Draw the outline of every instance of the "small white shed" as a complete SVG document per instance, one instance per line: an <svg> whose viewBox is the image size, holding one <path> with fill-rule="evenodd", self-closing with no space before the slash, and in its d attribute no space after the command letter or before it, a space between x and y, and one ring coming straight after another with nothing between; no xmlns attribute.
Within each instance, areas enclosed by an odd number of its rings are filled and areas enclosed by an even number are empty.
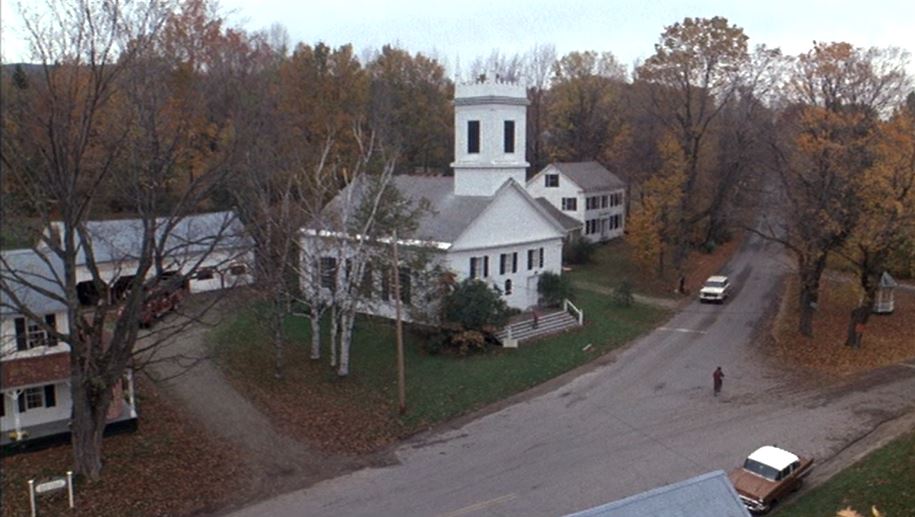
<svg viewBox="0 0 915 517"><path fill-rule="evenodd" d="M894 290L898 284L892 276L885 271L880 278L873 308L873 313L884 314L888 314L894 312Z"/></svg>

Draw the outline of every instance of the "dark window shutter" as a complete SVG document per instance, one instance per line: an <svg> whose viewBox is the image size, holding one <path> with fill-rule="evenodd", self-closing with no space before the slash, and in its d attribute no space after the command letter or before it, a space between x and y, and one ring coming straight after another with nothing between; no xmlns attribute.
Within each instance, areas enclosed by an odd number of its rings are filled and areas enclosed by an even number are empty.
<svg viewBox="0 0 915 517"><path fill-rule="evenodd" d="M512 272L516 274L518 267L518 253L513 251L512 256Z"/></svg>
<svg viewBox="0 0 915 517"><path fill-rule="evenodd" d="M476 268L476 257L471 257L470 260L470 273L469 275L471 279L476 278L477 273Z"/></svg>
<svg viewBox="0 0 915 517"><path fill-rule="evenodd" d="M483 259L483 275L482 275L484 278L489 276L489 263L488 256L484 256Z"/></svg>
<svg viewBox="0 0 915 517"><path fill-rule="evenodd" d="M26 411L25 397L25 393L26 392L22 391L17 398L18 408L19 413L25 413Z"/></svg>
<svg viewBox="0 0 915 517"><path fill-rule="evenodd" d="M539 248L539 267L542 268L544 267L544 248Z"/></svg>
<svg viewBox="0 0 915 517"><path fill-rule="evenodd" d="M499 274L503 276L506 272L507 263L507 254L500 254L500 259Z"/></svg>
<svg viewBox="0 0 915 517"><path fill-rule="evenodd" d="M27 350L28 346L27 341L25 318L15 318L15 329L17 349L19 351Z"/></svg>
<svg viewBox="0 0 915 517"><path fill-rule="evenodd" d="M55 314L45 314L45 320L46 324L52 328L56 329L56 318ZM52 347L57 346L58 342L57 337L49 333L47 337L47 346Z"/></svg>
<svg viewBox="0 0 915 517"><path fill-rule="evenodd" d="M5 395L1 394L0 395L0 417L4 417L5 415L5 402L7 397Z"/></svg>
<svg viewBox="0 0 915 517"><path fill-rule="evenodd" d="M55 384L44 385L45 405L47 407L53 407L56 405L56 401Z"/></svg>

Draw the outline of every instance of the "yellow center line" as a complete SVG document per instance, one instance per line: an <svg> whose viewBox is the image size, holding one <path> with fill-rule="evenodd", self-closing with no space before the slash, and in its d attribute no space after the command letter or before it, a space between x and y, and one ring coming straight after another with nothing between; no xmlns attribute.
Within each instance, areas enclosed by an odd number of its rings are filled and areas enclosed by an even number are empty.
<svg viewBox="0 0 915 517"><path fill-rule="evenodd" d="M493 506L516 499L518 494L511 493L496 498L485 501L482 501L442 515L439 517L456 517L473 513L488 507Z"/></svg>

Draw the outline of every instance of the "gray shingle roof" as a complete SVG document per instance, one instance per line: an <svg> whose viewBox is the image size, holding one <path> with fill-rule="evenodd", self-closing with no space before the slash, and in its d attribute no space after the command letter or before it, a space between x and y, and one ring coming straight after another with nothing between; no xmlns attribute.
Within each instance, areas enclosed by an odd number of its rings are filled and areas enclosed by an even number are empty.
<svg viewBox="0 0 915 517"><path fill-rule="evenodd" d="M223 211L185 216L177 222L169 234L165 249L166 255L185 255L205 252L211 249L232 249L249 245L250 240L246 235L242 224L232 211ZM143 229L143 222L138 219L91 221L87 223L87 228L92 238L93 252L96 262L114 262L138 258L141 252ZM165 229L164 225L168 220L160 217L157 221L157 235L161 236ZM81 248L78 261L81 265L86 260Z"/></svg>
<svg viewBox="0 0 915 517"><path fill-rule="evenodd" d="M403 196L415 203L424 198L429 201L434 212L421 220L415 238L426 240L452 243L489 204L493 198L486 196L454 196L454 177L421 177L400 175L393 178L393 183Z"/></svg>
<svg viewBox="0 0 915 517"><path fill-rule="evenodd" d="M430 241L452 243L489 204L493 198L486 196L454 196L454 177L397 175L392 177L392 185L408 200L415 206L423 199L429 202L433 211L420 220L416 233L412 238ZM350 196L354 203L358 205L365 182L356 181L346 186L328 205L324 211L325 215L331 218L340 213L345 199Z"/></svg>
<svg viewBox="0 0 915 517"><path fill-rule="evenodd" d="M50 254L45 258L33 250L10 250L2 252L0 260L0 276L6 285L22 303L38 314L47 314L65 310L65 305L59 300L49 297L35 289L31 286L48 291L54 295L63 297L62 280L58 280L58 274L62 274L63 268L58 258ZM4 315L20 314L11 298L4 290L0 289L0 314Z"/></svg>
<svg viewBox="0 0 915 517"><path fill-rule="evenodd" d="M646 516L659 517L749 517L749 513L740 500L733 486L724 472L719 470L665 486L567 516L572 517L642 517Z"/></svg>
<svg viewBox="0 0 915 517"><path fill-rule="evenodd" d="M420 220L416 233L409 238L433 242L453 243L492 202L496 196L459 196L454 194L454 177L398 175L392 177L392 185L408 200L415 206L423 199L429 202L432 211ZM329 220L334 220L341 211L343 202L349 195L357 206L365 183L357 181L346 186L327 206L323 212L324 217ZM568 222L560 218L557 214L571 220L545 203L537 202L517 183L511 182L519 191L530 200L534 208L542 211L545 216L554 220L555 224L565 228ZM499 188L510 188L508 182ZM576 221L577 227L582 224Z"/></svg>
<svg viewBox="0 0 915 517"><path fill-rule="evenodd" d="M551 164L581 187L583 191L590 192L625 188L626 184L622 180L599 163L595 161L589 161L587 162L557 162Z"/></svg>
<svg viewBox="0 0 915 517"><path fill-rule="evenodd" d="M565 214L543 197L536 198L537 203L549 213L563 228L567 233L581 228L584 223Z"/></svg>

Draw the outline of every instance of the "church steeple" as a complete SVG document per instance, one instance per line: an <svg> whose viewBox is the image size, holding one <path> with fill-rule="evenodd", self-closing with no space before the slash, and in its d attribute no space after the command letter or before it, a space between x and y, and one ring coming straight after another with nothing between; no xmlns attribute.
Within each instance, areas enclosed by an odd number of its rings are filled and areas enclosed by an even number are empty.
<svg viewBox="0 0 915 517"><path fill-rule="evenodd" d="M525 161L526 141L526 109L528 102L524 86L513 83L486 81L455 85L455 160L451 165L454 170L454 182L455 194L461 196L490 196L509 179L515 179L521 186L525 184L526 168L530 165Z"/></svg>

